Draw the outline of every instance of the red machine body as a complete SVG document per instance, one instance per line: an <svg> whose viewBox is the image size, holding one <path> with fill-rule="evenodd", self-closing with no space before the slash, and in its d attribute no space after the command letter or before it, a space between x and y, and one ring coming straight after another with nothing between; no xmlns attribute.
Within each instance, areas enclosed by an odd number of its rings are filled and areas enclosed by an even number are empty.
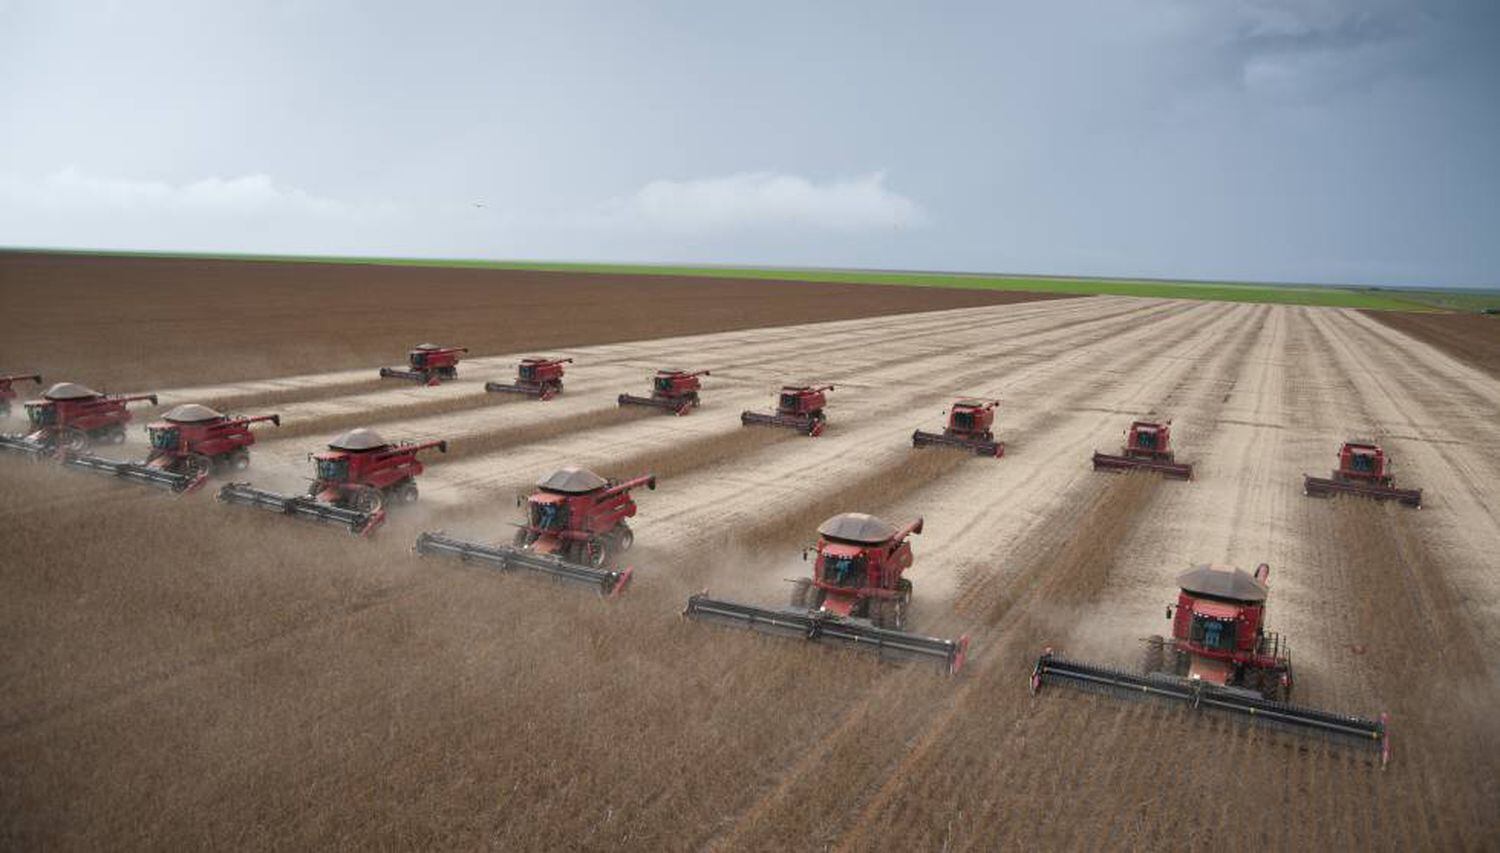
<svg viewBox="0 0 1500 853"><path fill-rule="evenodd" d="M469 350L465 347L446 347L428 343L418 345L408 352L408 369L394 368L381 368L380 373L381 378L396 378L412 380L431 386L457 377L456 365Z"/></svg>
<svg viewBox="0 0 1500 853"><path fill-rule="evenodd" d="M387 504L414 504L420 496L414 479L425 470L417 454L430 449L447 452L447 441L389 443L371 429L358 428L335 438L325 451L309 454L315 466L315 476L305 496L287 496L255 488L247 483L229 483L220 490L218 499L346 525L354 532L362 535L371 532L383 522Z"/></svg>
<svg viewBox="0 0 1500 853"><path fill-rule="evenodd" d="M1422 489L1399 489L1393 485L1390 461L1381 447L1373 441L1354 439L1342 444L1338 454L1338 465L1329 478L1304 477L1304 492L1311 496L1325 497L1337 494L1353 494L1378 500L1395 500L1404 505L1419 508L1422 502Z"/></svg>
<svg viewBox="0 0 1500 853"><path fill-rule="evenodd" d="M230 417L198 404L186 404L174 408L147 428L150 453L143 462L122 462L85 454L68 454L65 462L71 467L92 470L125 479L170 489L175 492L186 493L198 490L216 470L244 471L249 465L248 447L256 441L250 425L269 421L279 426L281 418L277 414L249 417Z"/></svg>
<svg viewBox="0 0 1500 853"><path fill-rule="evenodd" d="M1264 630L1269 565L1261 563L1253 575L1235 567L1201 565L1179 576L1179 593L1176 603L1166 609L1172 624L1171 638L1152 637L1147 641L1146 672L1162 671L1220 686L1247 688L1273 701L1284 702L1290 697L1293 683L1289 649L1279 634Z"/></svg>
<svg viewBox="0 0 1500 853"><path fill-rule="evenodd" d="M669 411L679 416L685 415L700 404L699 394L701 383L699 377L710 375L708 370L689 372L676 369L661 369L653 376L651 395L647 397L624 394L619 395L618 404L622 406L629 405L651 406Z"/></svg>
<svg viewBox="0 0 1500 853"><path fill-rule="evenodd" d="M40 374L13 374L11 375L0 375L0 418L8 416L11 410L11 401L17 398L17 392L13 387L13 383L30 380L35 384L40 384L42 378Z"/></svg>
<svg viewBox="0 0 1500 853"><path fill-rule="evenodd" d="M127 407L129 403L141 402L158 403L156 394L111 396L73 383L59 383L48 389L39 400L28 401L25 406L31 429L26 436L7 436L0 439L0 446L40 454L58 451L74 453L83 451L95 443L119 444L125 441L125 425L133 418Z"/></svg>
<svg viewBox="0 0 1500 853"><path fill-rule="evenodd" d="M1160 422L1139 420L1132 423L1126 431L1125 444L1118 455L1105 454L1096 451L1093 456L1094 470L1148 470L1161 473L1172 479L1191 479L1193 472L1192 463L1177 463L1171 445L1171 421Z"/></svg>
<svg viewBox="0 0 1500 853"><path fill-rule="evenodd" d="M1003 457L1005 449L1004 443L995 441L992 426L998 401L965 398L954 401L948 412L948 423L941 435L917 430L912 435L913 447L940 446L967 449L981 456Z"/></svg>
<svg viewBox="0 0 1500 853"><path fill-rule="evenodd" d="M519 363L516 382L510 384L491 382L486 383L485 388L487 392L521 394L535 397L543 401L551 399L563 391L564 364L573 362L572 358L557 359L537 357L526 357Z"/></svg>
<svg viewBox="0 0 1500 853"><path fill-rule="evenodd" d="M742 425L761 425L776 426L794 429L813 437L821 435L826 427L826 417L823 410L826 405L825 392L835 390L833 385L819 387L805 386L783 386L779 394L776 412L766 413L748 411L742 412Z"/></svg>
<svg viewBox="0 0 1500 853"><path fill-rule="evenodd" d="M866 618L879 629L904 630L906 613L912 594L912 584L902 576L913 560L908 537L921 532L923 525L921 518L900 529L877 517L861 513L845 513L830 518L818 527L819 537L816 545L813 578L796 580L791 605L799 609L822 611L846 617Z"/></svg>
<svg viewBox="0 0 1500 853"><path fill-rule="evenodd" d="M526 499L527 521L517 532L514 545L537 553L557 555L573 562L596 569L615 566L619 557L633 545L633 534L625 521L638 511L630 491L642 487L655 490L656 477L649 474L618 482L608 480L586 469L566 466L538 482L536 491Z"/></svg>

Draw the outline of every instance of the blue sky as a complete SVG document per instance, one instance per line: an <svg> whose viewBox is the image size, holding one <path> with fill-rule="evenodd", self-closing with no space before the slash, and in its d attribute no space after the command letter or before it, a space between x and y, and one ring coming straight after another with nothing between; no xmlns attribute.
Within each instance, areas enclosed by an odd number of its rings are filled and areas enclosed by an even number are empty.
<svg viewBox="0 0 1500 853"><path fill-rule="evenodd" d="M1500 2L1126 0L1046 3L358 2L0 2L0 245L143 249L795 265L1435 285L1500 285Z"/></svg>

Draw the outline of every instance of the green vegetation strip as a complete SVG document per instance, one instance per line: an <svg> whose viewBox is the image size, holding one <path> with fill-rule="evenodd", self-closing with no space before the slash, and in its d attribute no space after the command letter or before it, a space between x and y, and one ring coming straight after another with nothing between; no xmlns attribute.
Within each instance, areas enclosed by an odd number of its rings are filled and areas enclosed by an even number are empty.
<svg viewBox="0 0 1500 853"><path fill-rule="evenodd" d="M672 276L887 285L1038 292L1084 295L1114 295L1161 298L1284 304L1404 311L1448 311L1473 298L1462 291L1428 291L1328 286L1024 276L826 269L534 262L451 259L262 255L93 251L56 251L55 254L174 258L511 270L643 276Z"/></svg>

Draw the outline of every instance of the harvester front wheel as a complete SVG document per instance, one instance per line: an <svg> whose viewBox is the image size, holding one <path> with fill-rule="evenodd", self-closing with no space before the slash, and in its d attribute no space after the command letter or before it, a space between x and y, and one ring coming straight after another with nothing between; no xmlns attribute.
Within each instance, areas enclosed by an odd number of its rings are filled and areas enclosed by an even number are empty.
<svg viewBox="0 0 1500 853"><path fill-rule="evenodd" d="M207 476L212 472L213 462L207 455L192 453L181 458L183 473L195 478L202 476Z"/></svg>
<svg viewBox="0 0 1500 853"><path fill-rule="evenodd" d="M86 432L75 427L64 427L56 434L56 447L63 451L75 453L82 452L90 446L90 437Z"/></svg>
<svg viewBox="0 0 1500 853"><path fill-rule="evenodd" d="M1141 669L1143 673L1150 674L1162 671L1165 665L1164 639L1159 635L1153 635L1146 640L1146 647L1144 651Z"/></svg>
<svg viewBox="0 0 1500 853"><path fill-rule="evenodd" d="M803 610L811 609L810 601L812 586L811 580L804 578L794 581L791 596L791 606L796 609Z"/></svg>
<svg viewBox="0 0 1500 853"><path fill-rule="evenodd" d="M379 490L369 486L360 486L353 489L345 499L348 507L358 512L370 514L379 510L383 505L384 497Z"/></svg>

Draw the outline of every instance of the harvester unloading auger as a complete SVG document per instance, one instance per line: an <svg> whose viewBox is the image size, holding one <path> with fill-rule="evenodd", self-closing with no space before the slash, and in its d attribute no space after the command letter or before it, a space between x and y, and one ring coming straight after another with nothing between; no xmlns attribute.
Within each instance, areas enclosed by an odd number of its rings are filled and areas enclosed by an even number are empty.
<svg viewBox="0 0 1500 853"><path fill-rule="evenodd" d="M1176 462L1171 445L1170 430L1171 422L1138 421L1132 423L1126 431L1126 441L1118 456L1095 451L1091 460L1095 470L1127 471L1144 470L1160 473L1170 479L1190 480L1193 474L1193 464Z"/></svg>
<svg viewBox="0 0 1500 853"><path fill-rule="evenodd" d="M828 519L818 529L813 577L795 580L790 609L774 609L710 598L707 591L690 597L683 614L691 618L728 624L778 635L852 646L891 658L935 662L954 675L962 668L968 647L968 637L950 640L905 633L906 615L914 591L911 582L902 576L913 560L908 537L922 532L922 518L900 529L879 518L861 513L844 513Z"/></svg>
<svg viewBox="0 0 1500 853"><path fill-rule="evenodd" d="M327 450L309 455L315 465L315 478L305 495L287 495L256 488L250 483L229 483L220 489L217 499L230 503L252 506L305 519L346 526L355 535L369 535L386 519L386 506L393 504L413 504L419 499L415 478L423 472L425 466L416 458L418 453L431 449L446 453L448 444L442 440L417 443L389 443L371 429L357 428L341 435L329 443Z"/></svg>
<svg viewBox="0 0 1500 853"><path fill-rule="evenodd" d="M537 490L524 501L528 510L526 523L519 526L511 545L470 542L450 536L442 531L421 533L414 548L419 555L444 555L502 571L521 569L540 573L562 581L591 586L607 597L615 597L628 585L634 569L620 566L620 557L633 546L634 536L625 519L635 516L637 508L630 491L642 487L655 490L656 476L648 474L620 482L610 481L582 467L564 467L537 482Z"/></svg>
<svg viewBox="0 0 1500 853"><path fill-rule="evenodd" d="M39 400L28 401L25 405L31 431L23 435L0 435L0 448L40 456L52 456L62 453L80 453L96 443L121 444L126 439L125 425L133 418L127 407L129 403L141 402L158 403L156 394L121 396L104 394L74 383L59 383L50 387Z"/></svg>
<svg viewBox="0 0 1500 853"><path fill-rule="evenodd" d="M1047 649L1036 662L1029 685L1033 695L1045 684L1059 684L1129 697L1146 697L1181 703L1199 709L1222 711L1302 733L1318 734L1377 751L1382 768L1391 754L1385 714L1372 720L1289 703L1294 683L1289 648L1281 635L1263 630L1270 567L1262 563L1253 575L1238 568L1200 565L1178 577L1180 592L1176 604L1167 607L1167 617L1172 623L1172 636L1148 638L1140 673L1066 659Z"/></svg>
<svg viewBox="0 0 1500 853"><path fill-rule="evenodd" d="M485 383L485 391L493 393L510 393L534 397L542 401L550 400L563 391L564 364L573 362L572 358L557 359L538 357L523 358L518 367L516 380L512 383L489 382Z"/></svg>
<svg viewBox="0 0 1500 853"><path fill-rule="evenodd" d="M742 426L758 425L790 428L816 438L825 430L826 418L823 410L826 405L826 392L834 390L833 384L819 387L803 386L783 386L779 393L776 411L772 413L745 411L741 414Z"/></svg>
<svg viewBox="0 0 1500 853"><path fill-rule="evenodd" d="M1341 446L1338 456L1338 466L1327 479L1304 475L1304 493L1310 496L1325 497L1341 494L1350 494L1381 501L1394 500L1405 506L1420 508L1422 503L1422 489L1399 489L1393 485L1390 461L1380 446L1369 440L1350 440Z"/></svg>
<svg viewBox="0 0 1500 853"><path fill-rule="evenodd" d="M998 401L965 398L954 401L948 412L948 423L942 433L933 433L916 430L912 436L913 447L941 446L969 450L977 455L999 458L1005 454L1005 444L995 440L992 429L993 420Z"/></svg>
<svg viewBox="0 0 1500 853"><path fill-rule="evenodd" d="M619 406L629 405L654 407L669 411L678 416L686 415L700 403L699 394L701 383L699 377L710 375L708 370L689 372L677 369L660 369L652 378L651 396L647 397L621 393L617 400Z"/></svg>
<svg viewBox="0 0 1500 853"><path fill-rule="evenodd" d="M17 398L17 391L12 387L15 382L31 381L35 384L40 384L42 380L41 374L12 374L10 375L0 375L0 418L8 417L11 411L11 401Z"/></svg>
<svg viewBox="0 0 1500 853"><path fill-rule="evenodd" d="M457 377L457 364L468 351L467 347L446 347L428 343L418 345L408 352L408 368L382 367L378 374L383 378L395 378L415 381L428 386L434 386Z"/></svg>
<svg viewBox="0 0 1500 853"><path fill-rule="evenodd" d="M67 454L64 461L67 466L113 475L122 479L168 489L177 493L189 493L201 487L211 475L220 472L242 472L248 468L250 459L248 448L256 442L250 425L267 422L280 426L280 417L276 414L247 417L228 416L200 404L183 404L167 412L161 420L147 426L150 453L143 462L118 461L87 454Z"/></svg>

